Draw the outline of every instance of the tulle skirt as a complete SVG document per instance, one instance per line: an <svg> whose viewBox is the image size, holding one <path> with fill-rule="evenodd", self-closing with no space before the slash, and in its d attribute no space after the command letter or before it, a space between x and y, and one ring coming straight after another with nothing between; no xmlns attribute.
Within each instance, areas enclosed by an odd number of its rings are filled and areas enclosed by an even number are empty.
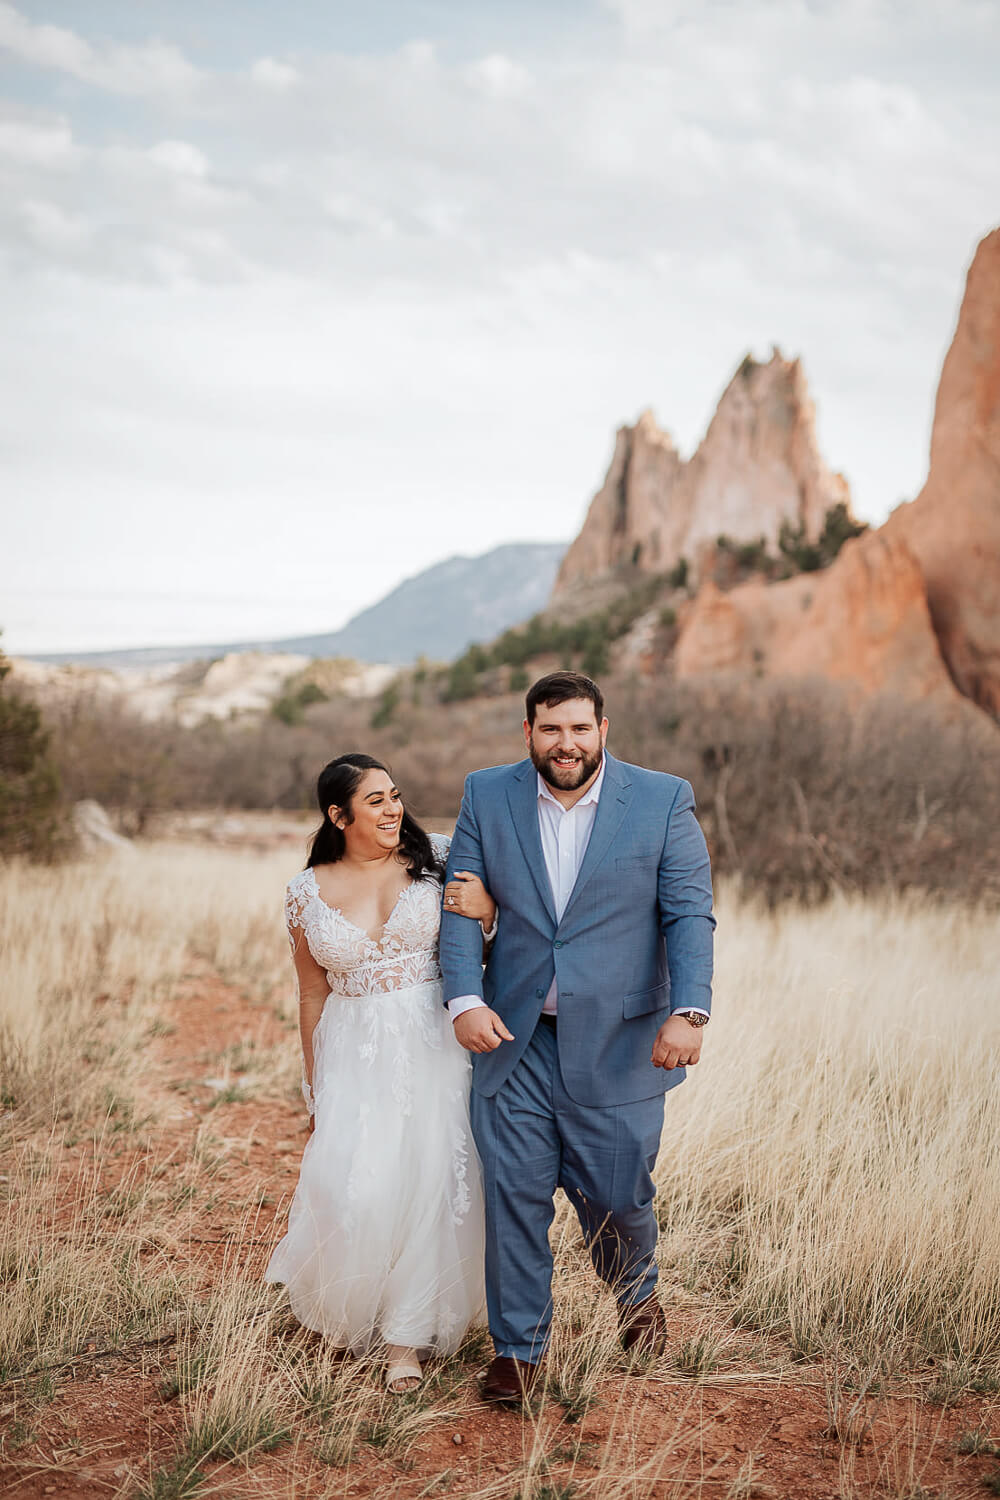
<svg viewBox="0 0 1000 1500"><path fill-rule="evenodd" d="M469 1122L470 1059L453 1036L439 981L357 999L329 995L314 1035L315 1129L306 1146L286 1233L272 1255L264 1278L286 1284L292 1309L299 1322L358 1354L383 1343L415 1347L424 1353L454 1353L469 1327L485 1319L483 1207L480 1170Z"/></svg>

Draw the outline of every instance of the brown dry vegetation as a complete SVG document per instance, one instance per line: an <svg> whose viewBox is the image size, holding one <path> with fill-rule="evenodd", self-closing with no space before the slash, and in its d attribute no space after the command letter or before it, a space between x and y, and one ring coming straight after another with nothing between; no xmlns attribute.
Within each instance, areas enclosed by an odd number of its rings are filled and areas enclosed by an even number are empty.
<svg viewBox="0 0 1000 1500"><path fill-rule="evenodd" d="M790 898L817 900L833 893L914 890L998 901L1000 889L1000 730L972 707L949 718L935 707L876 697L856 703L830 682L716 678L699 683L620 675L609 684L610 746L621 758L684 776L693 783L716 871L774 902ZM142 832L158 812L182 808L311 809L316 773L327 760L349 748L363 748L389 761L411 807L421 817L454 819L468 770L520 758L522 700L505 687L510 673L503 669L491 695L445 703L432 672L402 676L381 705L338 697L303 708L302 722L289 725L273 717L189 728L142 723L120 708L78 703L54 717L54 747L68 800L92 796L116 813L125 832ZM554 658L532 661L532 675L560 665Z"/></svg>
<svg viewBox="0 0 1000 1500"><path fill-rule="evenodd" d="M280 1229L303 1141L293 1000L279 910L282 883L302 859L297 846L255 855L170 844L44 870L16 864L2 870L3 1159L2 1478L11 1495L195 1496L477 1496L481 1500L638 1500L645 1496L960 1497L1000 1488L1000 1128L996 1108L998 1045L995 921L983 911L904 897L838 896L821 908L768 911L724 886L720 908L718 1002L702 1065L670 1100L659 1167L662 1291L672 1330L668 1357L645 1370L623 1371L609 1301L594 1282L565 1204L557 1215L557 1330L545 1395L528 1417L487 1412L476 1401L471 1379L485 1352L477 1335L412 1397L388 1399L372 1366L337 1363L319 1339L302 1335L260 1273Z"/></svg>

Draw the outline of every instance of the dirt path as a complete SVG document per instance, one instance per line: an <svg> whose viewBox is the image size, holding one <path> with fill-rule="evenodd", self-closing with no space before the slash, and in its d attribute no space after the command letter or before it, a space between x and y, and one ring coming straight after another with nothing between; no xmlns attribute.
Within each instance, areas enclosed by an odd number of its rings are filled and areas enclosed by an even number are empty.
<svg viewBox="0 0 1000 1500"><path fill-rule="evenodd" d="M447 1402L448 1413L395 1456L362 1439L349 1466L335 1469L317 1462L314 1443L292 1440L246 1464L203 1464L205 1491L225 1496L465 1496L487 1490L498 1500L516 1495L525 1481L512 1477L540 1446L550 1455L529 1488L533 1500L559 1500L586 1495L603 1464L601 1496L694 1495L812 1500L873 1494L911 1500L980 1495L1000 1465L989 1452L960 1452L962 1434L982 1432L1000 1441L997 1397L935 1406L922 1388L864 1399L848 1391L840 1402L841 1432L831 1432L831 1394L820 1368L747 1358L716 1376L693 1382L666 1361L644 1377L617 1373L603 1382L597 1402L577 1414L550 1400L536 1418L488 1410L476 1399L471 1362ZM160 1124L127 1135L102 1164L101 1192L109 1198L139 1191L148 1172L156 1171L158 1187L187 1203L148 1254L167 1258L210 1290L236 1247L250 1273L259 1275L279 1234L305 1140L303 1109L279 1097L246 1097L219 1072L220 1059L260 1059L289 1033L275 1013L206 974L193 974L178 988L160 1034L151 1043L143 1088L160 1109ZM2 1492L20 1500L43 1496L92 1497L132 1493L175 1455L183 1424L182 1405L163 1390L172 1355L170 1334L161 1339L104 1349L98 1334L81 1354L46 1374L51 1392L28 1433L17 1427L25 1400L23 1388L9 1387L2 1397L8 1438L0 1468ZM707 1312L663 1287L675 1348L703 1328ZM86 1142L64 1149L52 1166L70 1199L82 1176L94 1169L94 1148ZM611 1469L632 1479L615 1490L608 1478ZM158 1500L176 1500L181 1492L160 1487Z"/></svg>

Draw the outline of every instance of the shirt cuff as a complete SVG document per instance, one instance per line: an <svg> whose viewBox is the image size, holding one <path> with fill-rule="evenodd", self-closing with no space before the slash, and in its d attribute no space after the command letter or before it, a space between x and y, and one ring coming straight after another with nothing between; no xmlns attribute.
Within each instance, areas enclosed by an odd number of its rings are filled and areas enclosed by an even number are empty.
<svg viewBox="0 0 1000 1500"><path fill-rule="evenodd" d="M480 925L483 935L484 941L491 942L495 939L498 930L499 912L498 906L495 911L494 918L491 926L488 930L481 920Z"/></svg>
<svg viewBox="0 0 1000 1500"><path fill-rule="evenodd" d="M670 1013L672 1014L684 1014L689 1012L703 1015L710 1016L710 1012L706 1008L690 1004L683 1003Z"/></svg>
<svg viewBox="0 0 1000 1500"><path fill-rule="evenodd" d="M484 1006L485 1002L480 997L473 995L466 995L452 998L447 1004L448 1011L453 1022L462 1014L471 1009Z"/></svg>

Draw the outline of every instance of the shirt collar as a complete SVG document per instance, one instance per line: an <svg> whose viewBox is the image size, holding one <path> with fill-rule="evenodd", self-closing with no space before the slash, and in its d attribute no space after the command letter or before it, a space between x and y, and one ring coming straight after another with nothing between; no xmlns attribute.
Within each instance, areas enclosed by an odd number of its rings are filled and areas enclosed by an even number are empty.
<svg viewBox="0 0 1000 1500"><path fill-rule="evenodd" d="M602 751L602 758L601 767L594 782L586 794L570 809L564 808L540 774L536 772L538 792L538 797L553 803L563 812L570 811L599 801L606 768L606 756Z"/></svg>

